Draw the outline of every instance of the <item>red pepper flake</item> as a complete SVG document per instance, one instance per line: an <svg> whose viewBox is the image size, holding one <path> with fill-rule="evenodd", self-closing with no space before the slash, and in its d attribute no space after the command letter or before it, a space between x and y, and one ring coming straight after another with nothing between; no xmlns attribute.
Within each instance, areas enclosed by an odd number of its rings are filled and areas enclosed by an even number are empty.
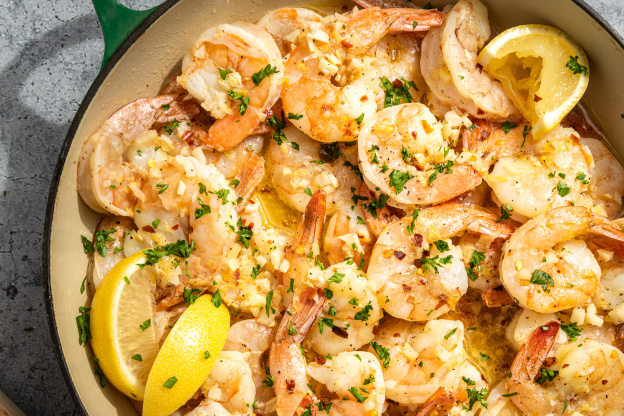
<svg viewBox="0 0 624 416"><path fill-rule="evenodd" d="M153 233L155 232L154 228L150 225L145 225L147 226L142 227L142 230L149 233Z"/></svg>
<svg viewBox="0 0 624 416"><path fill-rule="evenodd" d="M327 361L325 357L321 356L315 356L314 360L315 360L316 363L320 365L324 365L326 362Z"/></svg>
<svg viewBox="0 0 624 416"><path fill-rule="evenodd" d="M395 249L394 254L394 255L397 259L401 260L406 257L406 254L400 251L396 251Z"/></svg>
<svg viewBox="0 0 624 416"><path fill-rule="evenodd" d="M483 67L481 64L476 64L476 69L480 72L478 73L482 73Z"/></svg>
<svg viewBox="0 0 624 416"><path fill-rule="evenodd" d="M536 95L534 97L534 102L538 102L542 100L542 98Z"/></svg>
<svg viewBox="0 0 624 416"><path fill-rule="evenodd" d="M407 293L411 292L412 288L409 286L405 284L402 284L403 291L406 293Z"/></svg>
<svg viewBox="0 0 624 416"><path fill-rule="evenodd" d="M286 390L288 394L292 394L294 393L295 385L295 380L286 380Z"/></svg>
<svg viewBox="0 0 624 416"><path fill-rule="evenodd" d="M345 39L341 41L341 45L346 48L352 48L353 46L353 44L349 41Z"/></svg>

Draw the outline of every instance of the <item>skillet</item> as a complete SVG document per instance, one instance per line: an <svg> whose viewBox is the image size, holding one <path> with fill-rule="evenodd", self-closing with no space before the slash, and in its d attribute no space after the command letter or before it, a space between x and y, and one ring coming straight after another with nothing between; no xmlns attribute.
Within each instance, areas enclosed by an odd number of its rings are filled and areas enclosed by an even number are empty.
<svg viewBox="0 0 624 416"><path fill-rule="evenodd" d="M80 235L90 236L101 217L83 203L76 190L76 165L82 143L118 108L138 98L156 95L162 83L180 71L181 59L196 38L206 29L221 23L239 20L256 21L266 12L275 8L302 4L291 0L168 0L157 8L141 12L133 11L122 6L115 0L93 0L104 31L106 46L102 70L87 93L72 123L61 150L49 193L43 244L44 287L49 326L62 372L80 413L84 415L137 415L129 400L110 385L102 389L95 375L91 349L79 345L75 319L79 307L90 303L89 291L79 292L88 265L87 256L83 254ZM624 154L624 58L624 40L592 9L582 0L483 0L495 28L499 30L526 23L536 23L559 27L579 42L590 59L591 76L589 87L583 99L585 106L600 112L589 114L602 129L616 153L622 158ZM321 9L330 5L354 5L345 0L316 3ZM440 8L448 2L439 0L430 2Z"/></svg>

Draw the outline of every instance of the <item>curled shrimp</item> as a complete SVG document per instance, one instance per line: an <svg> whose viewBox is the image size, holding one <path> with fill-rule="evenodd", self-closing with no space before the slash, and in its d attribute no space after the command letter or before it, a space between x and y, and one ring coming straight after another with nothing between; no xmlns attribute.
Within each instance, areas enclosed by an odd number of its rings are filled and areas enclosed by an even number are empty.
<svg viewBox="0 0 624 416"><path fill-rule="evenodd" d="M556 207L568 205L570 201L594 209L592 199L585 196L588 181L584 179L590 175L591 154L586 146L582 145L576 132L572 129L558 126L536 142L527 130L527 126L521 125L505 133L501 127L494 127L491 134L486 130L476 129L471 133L472 143L467 146L473 148L480 140L474 136L486 136L484 148L495 149L490 155L497 159L491 172L484 178L492 190L492 200L500 206L506 206L513 219L523 222Z"/></svg>
<svg viewBox="0 0 624 416"><path fill-rule="evenodd" d="M449 149L450 144L443 139L442 126L425 105L418 103L395 105L376 114L363 126L358 139L358 152L363 176L369 187L389 196L389 203L394 206L438 204L447 201L472 189L481 183L481 174L467 163L455 164L456 156L453 150Z"/></svg>
<svg viewBox="0 0 624 416"><path fill-rule="evenodd" d="M593 163L585 177L590 179L582 178L585 180L589 180L588 191L593 200L594 204L602 207L607 218L612 219L616 218L622 209L622 198L624 195L624 169L620 163L605 145L602 141L594 138L586 138L580 137L580 143L590 149Z"/></svg>
<svg viewBox="0 0 624 416"><path fill-rule="evenodd" d="M600 281L601 269L596 259L584 240L591 241L600 246L607 247L622 246L624 233L595 214L591 214L585 207L561 207L556 208L529 221L516 230L503 246L503 255L500 265L501 280L507 290L522 306L541 313L555 312L584 304L597 289Z"/></svg>
<svg viewBox="0 0 624 416"><path fill-rule="evenodd" d="M269 12L258 21L257 25L268 31L274 38L283 56L286 56L291 50L291 46L297 38L297 31L308 29L311 24L321 22L322 16L311 10L303 8L281 8Z"/></svg>
<svg viewBox="0 0 624 416"><path fill-rule="evenodd" d="M275 396L273 390L262 386L264 380L266 376L265 372L266 364L268 358L265 353L269 350L272 343L275 337L276 330L275 326L271 327L260 323L258 319L246 319L236 323L230 327L224 347L223 351L237 351L245 354L245 359L251 368L255 390L256 404L258 408L263 409L266 403Z"/></svg>
<svg viewBox="0 0 624 416"><path fill-rule="evenodd" d="M464 348L464 327L461 321L436 319L423 324L414 323L394 318L385 318L369 350L376 352L383 367L383 375L386 385L386 397L401 404L408 405L424 404L440 387L450 392L458 388L461 380L463 367L467 357Z"/></svg>
<svg viewBox="0 0 624 416"><path fill-rule="evenodd" d="M301 343L320 312L325 300L325 292L307 277L314 253L318 251L318 246L325 216L325 194L318 190L312 197L294 235L291 246L286 251L285 258L289 263L289 269L280 276L283 286L291 288L287 291L293 293L287 300L289 306L278 327L276 338L271 347L269 356L270 372L274 379L274 388L277 400L276 409L278 416L301 415L305 408L311 406L314 401L313 393L308 386L308 380L306 370L306 361L301 349Z"/></svg>
<svg viewBox="0 0 624 416"><path fill-rule="evenodd" d="M216 361L209 375L200 388L205 397L209 400L218 403L227 411L231 414L247 414L251 408L255 398L256 390L254 383L252 371L246 359L246 354L236 351L222 351Z"/></svg>
<svg viewBox="0 0 624 416"><path fill-rule="evenodd" d="M477 64L477 53L489 38L491 33L487 9L479 0L460 0L448 13L442 26L430 30L423 40L421 66L422 73L433 95L434 100L449 108L455 107L475 117L503 121L510 118L522 119L521 115L499 82L483 71Z"/></svg>
<svg viewBox="0 0 624 416"><path fill-rule="evenodd" d="M462 261L463 257L462 250L450 239L466 232L479 235L488 235L494 238L507 238L511 233L511 229L506 225L497 223L495 218L492 214L476 209L453 203L449 203L421 210L387 227L378 239L373 251L367 274L374 286L385 310L390 314L398 318L419 321L424 321L434 319L453 309L468 287L468 277L466 269ZM422 267L417 267L414 261L419 261ZM430 256L423 256L427 250Z"/></svg>
<svg viewBox="0 0 624 416"><path fill-rule="evenodd" d="M117 111L93 134L83 144L77 166L77 183L78 191L85 203L96 212L133 217L134 207L138 199L135 191L141 186L144 176L141 170L124 158L124 153L129 146L157 122L162 123L180 119L196 112L196 107L176 100L178 95L171 94L148 98L142 98L127 105Z"/></svg>
<svg viewBox="0 0 624 416"><path fill-rule="evenodd" d="M371 341L374 337L374 330L383 315L382 308L364 273L358 269L353 261L348 261L331 266L324 270L317 267L310 271L316 279L324 281L327 289L326 293L331 293L331 298L328 297L318 318L317 325L312 327L305 341L318 353L324 356L328 354L335 355L342 351L354 351Z"/></svg>
<svg viewBox="0 0 624 416"><path fill-rule="evenodd" d="M555 342L560 326L558 321L552 321L547 324L535 329L514 360L506 387L514 404L525 414L533 416L552 414L573 415L571 414L600 415L623 409L621 405L624 400L624 354L615 347L595 340L585 339L581 342L567 342L554 350L554 364L545 368L545 362Z"/></svg>
<svg viewBox="0 0 624 416"><path fill-rule="evenodd" d="M287 140L280 144L274 140L270 141L267 151L267 170L270 174L271 180L278 194L283 201L299 212L303 212L315 191L324 191L326 195L328 211L331 215L341 205L350 203L353 194L350 189L359 187L361 180L358 174L356 147L345 144L322 144L312 139L294 127L289 126L282 131Z"/></svg>
<svg viewBox="0 0 624 416"><path fill-rule="evenodd" d="M378 109L376 98L381 91L380 77L386 75L375 64L374 50L368 50L388 34L407 32L422 32L442 23L443 14L433 10L401 9L381 9L373 7L343 15L332 15L324 18L322 22L312 26L299 41L297 48L292 52L286 66L286 76L290 81L281 94L285 112L303 116L291 120L294 125L314 139L323 142L349 141L357 139L360 124L370 118ZM414 81L406 79L410 84L405 85L402 80L395 81L408 91ZM394 81L386 78L387 83ZM380 53L387 55L387 50ZM411 72L418 67L411 67Z"/></svg>
<svg viewBox="0 0 624 416"><path fill-rule="evenodd" d="M265 111L270 109L279 99L283 72L283 66L280 52L272 37L263 29L251 23L238 21L230 24L224 24L208 29L196 40L191 49L184 58L182 64L182 75L178 77L178 81L191 95L199 100L202 106L216 121L210 128L207 135L200 136L206 145L218 150L230 149L252 133L266 117Z"/></svg>
<svg viewBox="0 0 624 416"><path fill-rule="evenodd" d="M312 362L307 366L307 370L311 377L325 385L327 389L338 397L330 401L321 402L319 407L327 409L330 416L358 416L381 415L385 402L385 383L381 367L375 355L369 352L341 352L330 359L324 360L323 364Z"/></svg>

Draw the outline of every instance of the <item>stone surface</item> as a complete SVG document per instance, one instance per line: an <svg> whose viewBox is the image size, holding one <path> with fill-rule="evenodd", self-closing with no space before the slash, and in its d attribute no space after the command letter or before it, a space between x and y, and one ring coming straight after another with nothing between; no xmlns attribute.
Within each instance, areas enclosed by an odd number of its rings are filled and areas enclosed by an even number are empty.
<svg viewBox="0 0 624 416"><path fill-rule="evenodd" d="M74 114L88 88L98 73L104 45L103 38L93 7L88 0L1 0L3 12L0 29L0 165L0 388L29 415L71 415L77 413L57 363L48 329L42 287L41 250L45 211L50 182L59 151ZM624 34L624 7L619 0L586 0L589 4L602 14L620 33ZM141 9L157 5L159 0L132 0L125 4Z"/></svg>

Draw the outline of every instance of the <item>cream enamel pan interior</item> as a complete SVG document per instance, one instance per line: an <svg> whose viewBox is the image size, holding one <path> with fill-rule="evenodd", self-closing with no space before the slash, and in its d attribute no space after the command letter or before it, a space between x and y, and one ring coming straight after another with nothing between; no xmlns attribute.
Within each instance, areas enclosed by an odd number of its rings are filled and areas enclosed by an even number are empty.
<svg viewBox="0 0 624 416"><path fill-rule="evenodd" d="M80 286L89 262L81 247L80 235L90 236L100 218L82 202L76 190L76 166L82 142L115 110L137 98L156 95L163 81L179 71L181 58L202 31L216 24L238 20L256 21L268 10L298 3L286 0L257 1L235 0L170 0L158 9L119 49L92 86L74 121L62 150L51 188L43 252L45 284L50 327L65 378L81 411L89 415L136 415L135 410L126 398L109 385L102 389L94 373L91 349L79 345L75 318L79 307L91 302L87 291L81 295ZM591 74L589 86L583 101L586 106L598 112L594 117L620 157L624 156L624 73L624 41L584 3L576 0L484 0L496 29L501 29L527 23L538 23L559 27L579 42L589 56ZM434 1L435 6L443 5Z"/></svg>

